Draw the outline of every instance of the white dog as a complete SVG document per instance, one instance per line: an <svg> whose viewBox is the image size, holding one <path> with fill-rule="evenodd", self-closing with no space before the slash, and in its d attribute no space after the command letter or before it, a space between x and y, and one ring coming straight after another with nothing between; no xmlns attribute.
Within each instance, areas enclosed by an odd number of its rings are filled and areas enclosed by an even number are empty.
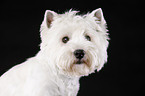
<svg viewBox="0 0 145 96"><path fill-rule="evenodd" d="M83 15L77 15L78 11L74 11L70 10L70 11L63 14L58 14L55 12L48 10L45 13L44 20L42 23L40 31L42 41L40 46L40 50L36 56L29 59L23 63L15 66L5 73L0 77L0 96L76 96L78 92L79 88L79 80L81 76L86 76L93 72L97 69L98 72L107 60L108 35L106 27L106 23L101 9L99 8L90 13Z"/></svg>

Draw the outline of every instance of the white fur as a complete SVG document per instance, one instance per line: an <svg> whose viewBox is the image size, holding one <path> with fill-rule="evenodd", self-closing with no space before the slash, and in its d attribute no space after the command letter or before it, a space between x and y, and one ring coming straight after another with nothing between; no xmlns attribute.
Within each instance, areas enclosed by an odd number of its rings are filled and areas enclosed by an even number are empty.
<svg viewBox="0 0 145 96"><path fill-rule="evenodd" d="M106 23L101 9L99 8L90 13L82 16L76 15L78 11L70 11L63 14L58 14L52 11L47 10L44 17L44 21L42 23L40 33L42 41L40 47L41 49L36 56L29 59L23 63L15 66L5 73L0 77L0 96L76 96L78 92L79 88L79 80L81 76L86 76L93 72L97 69L99 71L103 66L107 59L108 36L106 28ZM76 59L73 53L76 49L81 49L85 50L86 56L85 54L84 60L88 63L78 64L73 64ZM68 36L70 39L65 45L62 41L63 36ZM86 40L85 36L86 34L91 37L91 41ZM54 21L47 23L47 18ZM49 28L48 26L49 23Z"/></svg>

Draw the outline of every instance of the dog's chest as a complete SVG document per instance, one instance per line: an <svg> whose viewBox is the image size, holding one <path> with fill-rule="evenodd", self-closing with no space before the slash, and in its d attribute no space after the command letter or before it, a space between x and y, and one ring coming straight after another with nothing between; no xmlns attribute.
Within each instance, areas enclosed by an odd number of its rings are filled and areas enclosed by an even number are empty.
<svg viewBox="0 0 145 96"><path fill-rule="evenodd" d="M79 89L79 84L78 80L71 80L66 79L62 80L58 80L56 84L57 88L55 89L54 89L57 93L57 95L55 96L76 96ZM57 90L56 91L56 89L57 89Z"/></svg>

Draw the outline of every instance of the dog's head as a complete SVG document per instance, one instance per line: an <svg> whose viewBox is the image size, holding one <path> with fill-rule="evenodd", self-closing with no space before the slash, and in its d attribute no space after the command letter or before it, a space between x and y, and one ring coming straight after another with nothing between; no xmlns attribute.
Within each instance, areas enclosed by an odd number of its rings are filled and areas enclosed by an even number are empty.
<svg viewBox="0 0 145 96"><path fill-rule="evenodd" d="M70 10L70 11L63 14L58 14L55 12L48 10L45 12L44 21L42 22L41 29L41 37L42 41L41 46L41 51L44 52L53 63L59 71L59 72L68 76L82 76L87 75L93 72L97 69L99 71L107 60L107 55L108 39L108 34L106 28L106 22L103 15L102 10L99 8L85 15L77 15L78 11L74 11Z"/></svg>

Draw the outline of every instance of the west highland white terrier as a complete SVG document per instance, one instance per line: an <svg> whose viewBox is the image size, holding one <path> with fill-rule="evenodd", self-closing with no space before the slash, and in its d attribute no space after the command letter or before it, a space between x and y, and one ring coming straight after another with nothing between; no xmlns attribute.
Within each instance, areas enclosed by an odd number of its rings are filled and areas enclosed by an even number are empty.
<svg viewBox="0 0 145 96"><path fill-rule="evenodd" d="M94 72L95 70L99 71L107 60L107 55L108 39L109 39L106 27L106 22L103 15L101 8L100 8L84 15L77 15L78 11L71 10L62 14L57 14L56 12L48 10L45 13L44 19L41 25L40 32L41 39L42 41L40 45L40 50L36 56L29 59L23 63L15 66L9 70L0 77L0 96L76 96L79 90L79 81L80 77L89 75L89 74Z"/></svg>

